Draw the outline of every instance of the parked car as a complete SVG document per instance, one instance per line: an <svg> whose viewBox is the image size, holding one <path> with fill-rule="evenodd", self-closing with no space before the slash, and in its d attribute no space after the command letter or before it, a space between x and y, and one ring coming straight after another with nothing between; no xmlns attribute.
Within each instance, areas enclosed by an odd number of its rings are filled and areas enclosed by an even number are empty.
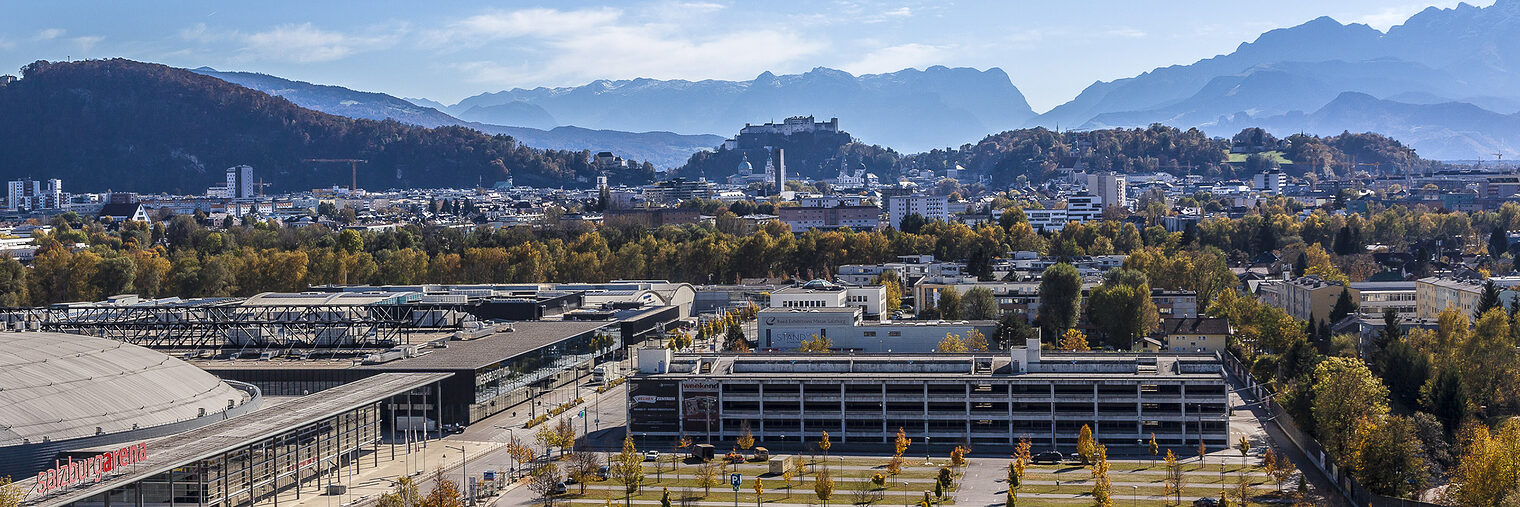
<svg viewBox="0 0 1520 507"><path fill-rule="evenodd" d="M607 466L601 466L598 471L598 477L602 480L608 480L610 477L610 468Z"/></svg>
<svg viewBox="0 0 1520 507"><path fill-rule="evenodd" d="M567 493L568 489L566 483L562 482L557 482L553 488L552 493L554 495Z"/></svg>
<svg viewBox="0 0 1520 507"><path fill-rule="evenodd" d="M644 461L658 461L660 455L659 451L652 450L644 452Z"/></svg>
<svg viewBox="0 0 1520 507"><path fill-rule="evenodd" d="M1057 451L1051 450L1049 451L1041 452L1034 457L1033 461L1037 463L1046 462L1053 464L1058 464L1064 460L1065 456Z"/></svg>

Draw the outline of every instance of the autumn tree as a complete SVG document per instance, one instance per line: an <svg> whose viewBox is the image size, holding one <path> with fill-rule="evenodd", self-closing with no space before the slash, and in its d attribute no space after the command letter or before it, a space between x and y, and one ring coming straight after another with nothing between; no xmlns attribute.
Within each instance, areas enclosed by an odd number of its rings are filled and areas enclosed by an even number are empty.
<svg viewBox="0 0 1520 507"><path fill-rule="evenodd" d="M434 471L434 485L427 495L420 500L419 507L465 507L458 485L454 482L445 478L442 469Z"/></svg>
<svg viewBox="0 0 1520 507"><path fill-rule="evenodd" d="M1354 447L1354 436L1359 419L1364 417L1378 419L1387 414L1388 390L1360 360L1340 357L1327 357L1316 366L1313 376L1311 411L1315 429L1329 454L1338 461L1344 462Z"/></svg>
<svg viewBox="0 0 1520 507"><path fill-rule="evenodd" d="M1093 479L1092 496L1097 507L1110 507L1114 505L1112 497L1112 485L1108 476L1109 468L1106 451L1106 446L1097 445L1093 451L1093 457L1091 473Z"/></svg>
<svg viewBox="0 0 1520 507"><path fill-rule="evenodd" d="M586 482L592 480L601 467L601 459L598 453L582 450L571 453L569 464L569 477L573 478L580 486L580 493L584 495L585 493Z"/></svg>
<svg viewBox="0 0 1520 507"><path fill-rule="evenodd" d="M1165 474L1163 495L1170 495L1174 497L1179 506L1181 503L1181 498L1186 482L1186 476L1183 471L1182 466L1172 450L1168 449L1165 456L1164 463Z"/></svg>
<svg viewBox="0 0 1520 507"><path fill-rule="evenodd" d="M827 338L815 335L810 339L804 339L800 344L798 351L802 352L819 353L828 353L832 351L833 346L833 342Z"/></svg>
<svg viewBox="0 0 1520 507"><path fill-rule="evenodd" d="M422 498L419 488L411 476L402 476L397 478L392 490L382 495L376 503L381 507L416 507L421 504ZM9 494L13 488L8 477L0 477L0 507L17 507L22 497L16 497L12 500Z"/></svg>
<svg viewBox="0 0 1520 507"><path fill-rule="evenodd" d="M936 303L936 307L941 318L947 320L958 320L962 318L962 299L960 295L953 286L941 288L937 291L938 299Z"/></svg>
<svg viewBox="0 0 1520 507"><path fill-rule="evenodd" d="M1096 455L1098 444L1089 425L1084 424L1080 429L1076 447L1077 453L1081 461L1084 466L1091 464Z"/></svg>
<svg viewBox="0 0 1520 507"><path fill-rule="evenodd" d="M968 350L972 352L985 352L989 350L989 344L984 334L979 330L973 328L968 333L968 335L964 343Z"/></svg>
<svg viewBox="0 0 1520 507"><path fill-rule="evenodd" d="M828 502L832 497L834 490L834 482L828 467L824 466L819 468L814 478L814 491L817 497L827 506Z"/></svg>
<svg viewBox="0 0 1520 507"><path fill-rule="evenodd" d="M563 417L555 426L556 442L560 448L560 455L563 456L567 450L575 447L576 433L573 424L569 417Z"/></svg>
<svg viewBox="0 0 1520 507"><path fill-rule="evenodd" d="M1076 329L1067 329L1063 335L1059 345L1058 349L1066 351L1086 351L1090 350L1086 336L1080 331Z"/></svg>
<svg viewBox="0 0 1520 507"><path fill-rule="evenodd" d="M948 353L967 352L968 348L958 335L951 333L947 333L936 346L935 351L942 353Z"/></svg>
<svg viewBox="0 0 1520 507"><path fill-rule="evenodd" d="M704 498L710 493L710 488L719 484L718 477L719 471L716 465L711 462L704 461L698 465L695 475L698 485L704 487Z"/></svg>
<svg viewBox="0 0 1520 507"><path fill-rule="evenodd" d="M904 455L912 440L907 437L904 428L899 427L894 440L894 449L893 454L887 465L887 468L890 474L895 475L899 474L904 463Z"/></svg>
<svg viewBox="0 0 1520 507"><path fill-rule="evenodd" d="M750 428L748 421L745 421L742 425L741 434L736 442L740 449L747 451L753 447L755 443L755 438Z"/></svg>
<svg viewBox="0 0 1520 507"><path fill-rule="evenodd" d="M1458 459L1458 464L1452 475L1452 486L1447 495L1459 505L1472 506L1499 506L1504 498L1520 489L1520 419L1508 418L1492 429L1478 422L1470 423L1463 427L1457 440L1462 443Z"/></svg>
<svg viewBox="0 0 1520 507"><path fill-rule="evenodd" d="M631 436L626 436L621 451L612 457L609 471L613 478L622 483L625 496L625 505L631 507L631 496L639 491L644 480L643 459L638 453Z"/></svg>

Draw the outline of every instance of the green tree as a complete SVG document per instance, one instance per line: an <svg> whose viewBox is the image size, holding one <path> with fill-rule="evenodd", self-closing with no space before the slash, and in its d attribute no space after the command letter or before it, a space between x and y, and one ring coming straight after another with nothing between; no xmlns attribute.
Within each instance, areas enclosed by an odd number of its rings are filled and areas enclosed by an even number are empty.
<svg viewBox="0 0 1520 507"><path fill-rule="evenodd" d="M364 241L357 231L350 229L345 229L339 234L338 243L339 247L344 251L350 254L357 253L364 250Z"/></svg>
<svg viewBox="0 0 1520 507"><path fill-rule="evenodd" d="M1343 318L1356 312L1357 308L1357 304L1349 293L1349 288L1343 287L1329 315L1330 322L1338 322Z"/></svg>
<svg viewBox="0 0 1520 507"><path fill-rule="evenodd" d="M1397 497L1407 497L1424 488L1430 479L1430 471L1424 458L1425 452L1412 419L1400 416L1389 416L1378 422L1365 419L1357 429L1357 443L1359 447L1355 455L1353 474L1371 491L1378 494Z"/></svg>
<svg viewBox="0 0 1520 507"><path fill-rule="evenodd" d="M631 496L639 491L644 480L643 457L638 453L631 436L627 436L624 441L621 452L611 457L610 475L622 484L625 495L625 505L631 507Z"/></svg>
<svg viewBox="0 0 1520 507"><path fill-rule="evenodd" d="M984 287L975 287L967 291L962 298L962 317L971 320L991 320L997 318L999 311L997 300L991 289Z"/></svg>
<svg viewBox="0 0 1520 507"><path fill-rule="evenodd" d="M1499 295L1499 290L1491 278L1490 279L1485 281L1477 303L1474 309L1473 319L1477 320L1485 313L1492 309L1501 306Z"/></svg>
<svg viewBox="0 0 1520 507"><path fill-rule="evenodd" d="M953 286L947 286L937 291L938 295L938 301L936 306L942 319L951 320L957 320L962 319L961 296Z"/></svg>
<svg viewBox="0 0 1520 507"><path fill-rule="evenodd" d="M1039 289L1039 323L1046 340L1054 343L1067 329L1074 327L1081 312L1081 298L1082 282L1080 274L1075 267L1067 263L1058 263L1048 268L1043 272Z"/></svg>
<svg viewBox="0 0 1520 507"><path fill-rule="evenodd" d="M1088 318L1100 332L1109 346L1122 350L1131 349L1135 342L1159 327L1159 314L1153 301L1146 276L1140 271L1120 268L1112 270L1105 275L1105 282L1092 290L1088 300Z"/></svg>
<svg viewBox="0 0 1520 507"><path fill-rule="evenodd" d="M1491 229L1488 245L1489 255L1496 259L1507 253L1509 245L1505 228L1496 223Z"/></svg>
<svg viewBox="0 0 1520 507"><path fill-rule="evenodd" d="M1035 337L1035 330L1028 324L1026 315L1015 312L1008 312L1000 317L993 335L993 343L990 345L998 350L1007 350L1012 347L1025 345L1027 339Z"/></svg>
<svg viewBox="0 0 1520 507"><path fill-rule="evenodd" d="M1312 393L1312 416L1315 429L1329 454L1340 462L1344 462L1354 448L1354 438L1359 419L1365 417L1377 420L1388 413L1388 390L1360 360L1341 357L1327 357L1316 366L1313 376Z"/></svg>

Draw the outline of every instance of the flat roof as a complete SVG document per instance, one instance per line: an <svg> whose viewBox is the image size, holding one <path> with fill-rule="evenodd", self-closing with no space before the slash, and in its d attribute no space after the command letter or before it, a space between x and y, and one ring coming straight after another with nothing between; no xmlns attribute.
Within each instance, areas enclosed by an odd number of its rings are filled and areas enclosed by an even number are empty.
<svg viewBox="0 0 1520 507"><path fill-rule="evenodd" d="M178 434L153 440L145 460L136 464L127 472L107 477L86 487L77 488L60 495L23 502L23 505L67 505L109 491L199 460L211 457L263 439L269 438L342 413L357 407L442 380L450 375L443 373L388 373L374 376L287 401L252 413ZM16 483L29 492L35 488L36 477Z"/></svg>
<svg viewBox="0 0 1520 507"><path fill-rule="evenodd" d="M446 342L447 347L440 349L428 349L426 354L375 365L359 365L357 369L400 370L475 370L515 357L594 330L612 325L616 321L520 321L511 323L512 331L501 331L471 340L451 340Z"/></svg>
<svg viewBox="0 0 1520 507"><path fill-rule="evenodd" d="M636 378L659 379L728 379L743 382L759 379L804 380L822 379L879 381L892 379L965 381L982 380L1019 380L1041 382L1114 380L1126 382L1147 381L1224 381L1222 362L1210 353L1171 353L1155 354L1043 351L1041 361L1030 365L1031 372L1012 374L1012 359L1007 355L986 353L935 353L913 354L865 353L814 354L799 353L753 354L683 354L672 356L670 372L657 374L635 373ZM706 373L684 368L700 360L712 364ZM1156 367L1154 372L1139 370L1141 364ZM970 367L976 361L991 367L987 369Z"/></svg>
<svg viewBox="0 0 1520 507"><path fill-rule="evenodd" d="M853 306L846 306L844 307L809 307L805 308L799 307L771 307L759 309L759 313L850 313L862 311L861 308Z"/></svg>

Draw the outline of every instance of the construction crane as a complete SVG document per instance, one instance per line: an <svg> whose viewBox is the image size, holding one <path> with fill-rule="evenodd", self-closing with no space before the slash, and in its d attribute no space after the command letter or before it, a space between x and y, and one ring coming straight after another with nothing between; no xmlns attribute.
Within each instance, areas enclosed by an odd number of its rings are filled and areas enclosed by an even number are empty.
<svg viewBox="0 0 1520 507"><path fill-rule="evenodd" d="M349 163L351 166L351 181L350 192L356 192L357 186L357 165L360 163L366 163L369 161L362 159L305 159L304 162L329 163Z"/></svg>

